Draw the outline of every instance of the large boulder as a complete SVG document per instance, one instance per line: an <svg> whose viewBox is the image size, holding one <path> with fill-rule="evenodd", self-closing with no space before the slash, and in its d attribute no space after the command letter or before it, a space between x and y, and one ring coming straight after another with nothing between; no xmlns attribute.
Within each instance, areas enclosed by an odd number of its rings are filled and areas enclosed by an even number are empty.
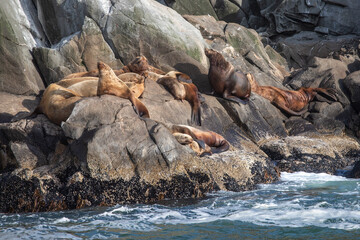
<svg viewBox="0 0 360 240"><path fill-rule="evenodd" d="M350 100L352 105L357 111L358 112L360 112L360 98L359 94L360 88L360 71L356 71L348 75L343 81L344 85L346 89Z"/></svg>
<svg viewBox="0 0 360 240"><path fill-rule="evenodd" d="M47 84L48 85L61 79L65 76L74 72L80 72L93 70L97 69L97 62L100 61L106 62L110 66L115 69L120 69L123 65L120 60L116 59L114 54L110 47L104 39L101 31L96 23L91 19L86 17L81 32L66 38L59 43L56 48L50 48L42 47L34 49L34 54L36 61Z"/></svg>
<svg viewBox="0 0 360 240"><path fill-rule="evenodd" d="M30 95L31 94L38 94L40 90L44 89L44 85L40 76L33 62L33 58L30 51L35 45L43 45L46 40L43 34L36 18L30 15L35 11L35 9L31 2L15 0L16 1L0 1L0 53L1 57L0 74L1 83L0 86L0 91L16 94Z"/></svg>
<svg viewBox="0 0 360 240"><path fill-rule="evenodd" d="M171 67L166 63L171 57L171 52L176 51L183 52L207 67L206 57L204 53L204 42L199 31L181 17L178 13L171 9L162 5L156 1L136 0L130 0L128 1L118 1L110 11L107 25L105 30L107 35L112 41L116 50L120 57L125 63L129 62L139 55L142 54L149 58L150 62L154 62L159 67L165 69ZM152 44L156 41L156 45Z"/></svg>

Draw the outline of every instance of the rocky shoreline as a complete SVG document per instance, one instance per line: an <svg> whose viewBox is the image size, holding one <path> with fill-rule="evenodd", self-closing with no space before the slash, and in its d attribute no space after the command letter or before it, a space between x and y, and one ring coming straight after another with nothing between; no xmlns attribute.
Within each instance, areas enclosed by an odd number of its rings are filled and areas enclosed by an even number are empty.
<svg viewBox="0 0 360 240"><path fill-rule="evenodd" d="M24 4L20 1L0 3L0 10L9 18L0 20L0 29L9 29L7 37L1 36L0 48L6 59L1 69L0 120L0 212L29 212L74 209L91 206L108 206L125 203L149 203L165 199L200 198L209 192L220 190L241 191L255 189L257 184L278 181L281 171L298 171L336 173L359 162L360 151L359 78L359 36L347 34L349 41L335 44L329 36L325 49L308 55L311 45L305 41L320 42L305 36L314 36L313 32L298 34L304 41L277 42L271 38L234 22L219 21L219 10L212 16L181 15L156 1L140 0L124 1L105 1L102 7L94 1L82 3L74 1L73 5L62 5L56 2ZM42 114L23 118L38 105L41 89L71 73L94 70L98 61L104 61L114 69L118 69L140 54L146 56L151 64L164 71L177 70L189 75L198 88L205 100L202 104L201 129L215 132L223 136L232 145L228 151L210 156L199 157L189 148L178 143L163 123L190 125L191 107L188 102L177 100L160 85L149 79L145 79L145 90L140 99L150 111L150 119L140 118L134 111L129 100L107 95L85 98L78 102L68 120L59 126L52 123ZM286 89L297 89L301 87L319 87L336 89L336 102L317 96L310 104L306 113L298 117L288 116L256 93L252 94L248 104L240 105L209 94L210 88L207 76L209 66L204 51L205 47L217 50L240 71L252 73L260 84ZM56 9L56 14L40 14L45 9ZM9 8L23 19L9 17ZM255 20L256 14L246 19L251 27ZM66 27L59 21L63 16L70 24ZM354 169L348 176L358 177ZM183 14L196 14L180 12L173 3L173 8Z"/></svg>

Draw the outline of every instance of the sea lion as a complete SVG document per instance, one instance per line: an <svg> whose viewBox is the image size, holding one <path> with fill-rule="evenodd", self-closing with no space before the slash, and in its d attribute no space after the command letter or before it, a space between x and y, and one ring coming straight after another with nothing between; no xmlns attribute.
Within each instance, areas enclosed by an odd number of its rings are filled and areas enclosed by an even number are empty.
<svg viewBox="0 0 360 240"><path fill-rule="evenodd" d="M171 93L174 97L175 99L183 101L185 99L186 93L184 85L177 80L176 78L172 77L163 77L159 79L158 78L157 83L165 87L165 89Z"/></svg>
<svg viewBox="0 0 360 240"><path fill-rule="evenodd" d="M173 134L176 133L181 133L190 135L191 137L201 145L203 149L206 149L206 145L207 145L212 148L211 154L212 153L218 153L226 151L229 149L230 145L228 141L220 135L214 132L210 131L203 131L193 127L185 125L172 125L171 127L171 131Z"/></svg>
<svg viewBox="0 0 360 240"><path fill-rule="evenodd" d="M66 121L70 115L75 105L75 103L82 99L80 95L73 91L63 87L55 83L53 83L48 86L44 92L40 102L38 106L33 113L43 113L48 117L50 121L56 124L60 125L62 121Z"/></svg>
<svg viewBox="0 0 360 240"><path fill-rule="evenodd" d="M309 102L313 100L317 93L322 93L336 101L336 97L333 93L331 89L315 88L306 88L302 87L298 90L284 90L276 87L270 86L259 86L253 75L249 72L246 76L251 84L252 91L267 99L274 105L285 112L291 115L301 115L307 111L307 108L305 108Z"/></svg>
<svg viewBox="0 0 360 240"><path fill-rule="evenodd" d="M141 96L144 91L145 87L145 81L144 77L136 73L124 73L117 76L117 77L125 83L134 94L137 98Z"/></svg>
<svg viewBox="0 0 360 240"><path fill-rule="evenodd" d="M141 55L137 57L121 69L124 72L133 72L137 73L141 75L145 75L146 77L147 72L153 72L161 75L165 75L165 72L157 68L150 65L146 57Z"/></svg>
<svg viewBox="0 0 360 240"><path fill-rule="evenodd" d="M215 51L206 48L205 51L206 56L209 58L210 63L210 67L208 76L210 84L212 88L216 93L221 95L225 99L239 103L245 104L250 96L251 92L251 87L249 82L245 75L240 71L236 71L231 63L227 62L221 54Z"/></svg>
<svg viewBox="0 0 360 240"><path fill-rule="evenodd" d="M207 145L205 143L205 148L204 148L195 140L189 135L187 134L181 133L175 132L177 133L173 133L173 135L178 142L183 145L188 145L193 151L197 153L198 156L202 156L203 154L207 153L211 154L211 148Z"/></svg>
<svg viewBox="0 0 360 240"><path fill-rule="evenodd" d="M198 125L201 125L201 110L200 106L201 104L198 97L198 91L197 87L193 84L191 83L181 82L176 78L167 76L162 78L161 78L156 82L164 86L166 90L168 90L174 97L176 99L183 101L184 99L188 101L190 104L192 108L191 119L191 123L194 123Z"/></svg>
<svg viewBox="0 0 360 240"><path fill-rule="evenodd" d="M137 113L140 117L144 117L149 118L149 113L146 107L134 94L128 87L125 83L120 80L109 66L102 62L98 62L99 76L98 86L97 91L97 95L101 95L106 94L114 95L120 97L129 99L132 103Z"/></svg>

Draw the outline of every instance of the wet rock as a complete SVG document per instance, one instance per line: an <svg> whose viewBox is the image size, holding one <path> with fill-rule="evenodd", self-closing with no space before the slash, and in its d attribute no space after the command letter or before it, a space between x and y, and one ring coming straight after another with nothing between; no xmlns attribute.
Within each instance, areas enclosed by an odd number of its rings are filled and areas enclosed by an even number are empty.
<svg viewBox="0 0 360 240"><path fill-rule="evenodd" d="M268 140L261 144L261 148L277 165L281 171L293 172L297 171L316 172L316 173L323 172L334 174L337 169L341 169L354 163L360 152L360 146L357 140L344 136L338 137L334 136L318 137L308 138L310 137L295 136L297 137L289 137L279 140Z"/></svg>
<svg viewBox="0 0 360 240"><path fill-rule="evenodd" d="M347 177L354 178L360 178L360 161L357 161L353 167L353 168L349 173Z"/></svg>

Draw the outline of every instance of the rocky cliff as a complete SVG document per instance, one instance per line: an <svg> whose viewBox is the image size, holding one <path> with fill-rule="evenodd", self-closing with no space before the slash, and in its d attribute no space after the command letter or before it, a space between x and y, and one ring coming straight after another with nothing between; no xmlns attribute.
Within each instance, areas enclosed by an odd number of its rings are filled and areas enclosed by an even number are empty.
<svg viewBox="0 0 360 240"><path fill-rule="evenodd" d="M268 1L160 1L146 0L28 1L16 0L0 2L0 48L3 61L0 70L0 163L0 212L10 212L59 210L122 203L145 203L165 199L202 197L208 192L219 190L239 191L252 189L259 183L269 183L279 179L279 171L303 171L335 173L340 169L353 165L360 155L359 138L360 134L359 101L356 90L359 86L358 28L346 28L354 25L355 18L345 17L333 22L331 11L341 11L351 14L358 8L356 1L347 1L346 5L330 1ZM203 95L201 129L219 133L232 144L228 151L199 158L189 147L177 143L165 123L190 125L191 107L187 101L175 100L171 94L154 81L145 78L145 90L140 99L148 108L151 119L137 117L129 100L107 95L85 98L78 102L69 118L59 126L52 123L42 114L24 117L37 106L42 90L70 73L95 70L99 60L105 62L114 69L119 69L139 55L145 55L152 65L164 71L177 70L189 75ZM207 76L209 64L204 52L205 47L217 50L240 71L252 73L260 85L274 86L283 89L297 89L301 87L319 87L336 89L337 102L318 96L309 104L307 113L297 117L286 115L264 98L253 92L247 105L234 103L212 95ZM297 34L284 37L283 32ZM349 34L336 37L330 34ZM288 27L281 30L278 25Z"/></svg>

